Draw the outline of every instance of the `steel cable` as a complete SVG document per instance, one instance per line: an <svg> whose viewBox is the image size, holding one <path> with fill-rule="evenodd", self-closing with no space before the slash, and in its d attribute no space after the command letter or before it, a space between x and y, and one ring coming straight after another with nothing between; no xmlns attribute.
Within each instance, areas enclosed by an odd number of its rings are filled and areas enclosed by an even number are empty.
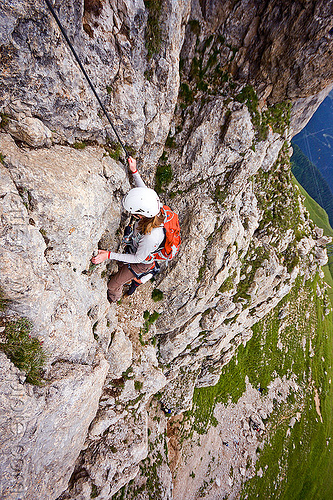
<svg viewBox="0 0 333 500"><path fill-rule="evenodd" d="M94 86L91 81L82 64L76 52L67 35L67 34L60 21L49 0L45 0L46 3L51 13L59 27L63 35L75 58L91 89L102 109L118 140L124 151L127 159L129 155L112 122L107 111L106 110L97 93Z"/></svg>

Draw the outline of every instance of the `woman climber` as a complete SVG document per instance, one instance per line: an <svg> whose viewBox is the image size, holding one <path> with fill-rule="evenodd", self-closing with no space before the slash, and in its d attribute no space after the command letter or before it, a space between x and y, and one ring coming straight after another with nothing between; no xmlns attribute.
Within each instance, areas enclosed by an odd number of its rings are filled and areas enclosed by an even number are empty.
<svg viewBox="0 0 333 500"><path fill-rule="evenodd" d="M178 216L167 207L162 207L157 193L146 186L137 170L135 159L128 157L129 169L133 176L136 187L130 190L123 200L123 208L127 211L136 219L130 243L127 247L130 253L117 253L105 250L99 250L98 255L92 258L93 264L98 264L108 259L120 261L120 268L116 274L112 276L108 284L108 301L115 302L121 298L123 286L127 283L132 282L126 295L131 295L139 285L147 281L155 274L158 267L155 260L169 260L178 252L180 241L180 234Z"/></svg>

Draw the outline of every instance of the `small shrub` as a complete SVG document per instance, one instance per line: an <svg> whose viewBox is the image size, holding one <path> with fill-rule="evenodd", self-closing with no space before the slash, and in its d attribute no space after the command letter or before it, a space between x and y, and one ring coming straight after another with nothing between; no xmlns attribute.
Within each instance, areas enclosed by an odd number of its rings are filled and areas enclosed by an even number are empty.
<svg viewBox="0 0 333 500"><path fill-rule="evenodd" d="M180 86L180 90L179 95L180 99L183 101L184 105L183 107L187 107L185 106L188 105L192 104L194 100L194 96L193 92L190 88L188 84L184 83L183 82Z"/></svg>
<svg viewBox="0 0 333 500"><path fill-rule="evenodd" d="M265 121L271 125L273 132L280 133L278 134L283 134L286 128L289 128L290 124L291 106L291 102L282 102L274 105L268 108L268 110L264 113L263 117L263 121Z"/></svg>
<svg viewBox="0 0 333 500"><path fill-rule="evenodd" d="M37 337L31 337L32 324L27 318L23 318L5 323L5 330L3 334L3 337L0 342L0 348L17 367L26 372L26 381L35 385L41 385L42 377L42 370L47 357L42 348L42 344Z"/></svg>
<svg viewBox="0 0 333 500"><path fill-rule="evenodd" d="M200 35L201 29L199 21L197 20L191 19L193 20L190 20L188 24L189 24L191 31L198 36Z"/></svg>
<svg viewBox="0 0 333 500"><path fill-rule="evenodd" d="M173 177L172 169L170 164L166 164L162 165L158 165L156 173L155 185L155 189L157 193L159 193L163 192L163 186L165 186L170 183Z"/></svg>
<svg viewBox="0 0 333 500"><path fill-rule="evenodd" d="M143 383L143 382L136 380L134 382L134 387L136 391L140 391L142 389Z"/></svg>
<svg viewBox="0 0 333 500"><path fill-rule="evenodd" d="M156 288L152 291L152 299L156 302L163 300L163 292L160 290Z"/></svg>
<svg viewBox="0 0 333 500"><path fill-rule="evenodd" d="M220 203L223 203L225 200L227 196L227 190L222 188L220 185L216 185L215 191L214 194L214 199Z"/></svg>
<svg viewBox="0 0 333 500"><path fill-rule="evenodd" d="M151 81L152 77L153 77L153 73L154 73L152 69L151 68L147 70L145 70L144 75L147 81Z"/></svg>
<svg viewBox="0 0 333 500"><path fill-rule="evenodd" d="M148 318L149 324L150 324L154 323L158 318L160 315L161 314L156 311L155 311L151 314L150 315L149 320Z"/></svg>
<svg viewBox="0 0 333 500"><path fill-rule="evenodd" d="M98 494L98 489L96 485L94 484L92 484L91 487L91 492L90 496L91 498L95 498L97 497L99 493Z"/></svg>
<svg viewBox="0 0 333 500"><path fill-rule="evenodd" d="M199 268L198 277L196 279L198 283L201 281L202 281L206 268L206 262L204 265Z"/></svg>
<svg viewBox="0 0 333 500"><path fill-rule="evenodd" d="M150 325L154 323L158 318L161 314L156 311L154 311L151 315L148 310L144 310L143 316L145 321L143 328L140 329L139 339L141 344L144 345L145 343L142 337L143 334L148 333Z"/></svg>
<svg viewBox="0 0 333 500"><path fill-rule="evenodd" d="M133 371L133 369L131 365L126 371L122 373L122 376L123 380L128 380L128 379L133 377L134 376Z"/></svg>
<svg viewBox="0 0 333 500"><path fill-rule="evenodd" d="M0 113L1 122L0 123L0 128L5 128L7 126L9 119L7 115L3 113Z"/></svg>
<svg viewBox="0 0 333 500"><path fill-rule="evenodd" d="M229 276L222 284L219 289L220 294L221 293L224 293L230 291L234 288L234 276Z"/></svg>
<svg viewBox="0 0 333 500"><path fill-rule="evenodd" d="M176 142L175 137L170 135L170 133L169 133L167 138L166 141L165 145L170 148L175 148L176 146Z"/></svg>
<svg viewBox="0 0 333 500"><path fill-rule="evenodd" d="M120 143L112 142L105 146L106 151L107 150L110 157L117 161L119 161L120 158L122 153L122 147Z"/></svg>
<svg viewBox="0 0 333 500"><path fill-rule="evenodd" d="M86 149L84 148L88 145L83 141L81 142L75 142L73 145L74 148L79 150Z"/></svg>
<svg viewBox="0 0 333 500"><path fill-rule="evenodd" d="M47 234L45 229L41 228L39 230L40 234L44 237L43 238L47 237Z"/></svg>
<svg viewBox="0 0 333 500"><path fill-rule="evenodd" d="M151 59L152 56L160 51L162 39L161 32L160 14L161 14L162 3L158 0L144 0L145 6L149 13L148 14L147 24L145 36L145 44L148 54L148 59Z"/></svg>
<svg viewBox="0 0 333 500"><path fill-rule="evenodd" d="M257 108L258 108L258 98L256 93L252 86L248 85L242 89L242 90L235 98L235 100L241 103L245 103L247 106L249 110L251 115L259 115Z"/></svg>

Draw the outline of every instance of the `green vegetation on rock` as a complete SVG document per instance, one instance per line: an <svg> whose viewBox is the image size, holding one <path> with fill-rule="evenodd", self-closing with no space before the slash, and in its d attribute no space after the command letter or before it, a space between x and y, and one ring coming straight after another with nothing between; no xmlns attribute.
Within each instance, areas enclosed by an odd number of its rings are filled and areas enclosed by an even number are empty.
<svg viewBox="0 0 333 500"><path fill-rule="evenodd" d="M205 40L200 41L200 23L196 20L190 20L189 23L190 32L196 36L195 53L189 69L184 73L184 60L180 61L181 82L179 96L180 108L185 109L189 106L199 97L205 102L205 98L202 94L216 95L223 92L224 85L228 85L231 88L233 84L231 77L221 60L220 56L222 46L228 47L232 55L229 62L233 59L238 49L225 44L225 40L223 36L219 34L211 35Z"/></svg>
<svg viewBox="0 0 333 500"><path fill-rule="evenodd" d="M137 477L122 488L112 496L112 500L138 500L141 498L152 500L158 500L164 498L165 493L163 481L163 469L160 468L163 464L167 465L167 450L166 433L164 432L157 434L155 425L153 429L148 428L148 443L149 453L147 458L141 461L140 466L140 471ZM159 421L159 416L155 415L153 418L154 421Z"/></svg>
<svg viewBox="0 0 333 500"><path fill-rule="evenodd" d="M86 142L82 141L83 142L75 142L73 145L74 148L80 150L85 149L87 145Z"/></svg>
<svg viewBox="0 0 333 500"><path fill-rule="evenodd" d="M156 302L163 300L163 292L160 290L156 288L152 291L152 299Z"/></svg>
<svg viewBox="0 0 333 500"><path fill-rule="evenodd" d="M289 128L290 124L291 102L281 102L269 107L261 115L258 109L259 100L253 87L249 85L246 85L239 94L235 96L235 100L242 103L245 103L248 108L251 115L253 124L256 130L256 137L257 141L261 141L267 139L268 129L269 125L273 131L282 135L285 130Z"/></svg>
<svg viewBox="0 0 333 500"><path fill-rule="evenodd" d="M0 113L0 117L1 119L0 124L0 128L4 128L8 125L9 119L9 117L4 113Z"/></svg>
<svg viewBox="0 0 333 500"><path fill-rule="evenodd" d="M160 194L160 193L164 192L167 185L171 182L173 178L173 174L171 164L167 160L167 156L165 152L164 152L161 157L158 164L156 172L155 181L155 191Z"/></svg>
<svg viewBox="0 0 333 500"><path fill-rule="evenodd" d="M144 310L143 317L145 321L143 326L140 330L139 337L140 342L143 346L150 342L148 341L144 341L143 336L147 334L149 331L150 326L159 318L160 314L156 311L152 312L151 314L148 310ZM155 345L156 341L155 337L154 337L149 341L154 345Z"/></svg>
<svg viewBox="0 0 333 500"><path fill-rule="evenodd" d="M37 338L30 335L33 327L32 323L26 318L21 318L2 322L4 329L0 337L0 348L15 365L26 373L26 381L35 385L42 385L42 371L47 357L42 347L42 342Z"/></svg>
<svg viewBox="0 0 333 500"><path fill-rule="evenodd" d="M148 53L148 57L150 60L152 56L160 51L162 39L161 24L160 18L162 7L162 2L159 0L144 0L145 6L148 11L148 15L146 31L145 37L146 43L145 43Z"/></svg>
<svg viewBox="0 0 333 500"><path fill-rule="evenodd" d="M287 268L290 275L300 261L297 243L302 237L308 235L302 220L300 209L300 200L299 193L292 180L289 157L285 147L283 147L277 160L272 168L267 172L259 172L254 178L254 190L258 203L258 208L262 211L261 220L257 232L265 237L266 241L265 245L259 246L260 240L252 239L240 272L240 279L233 300L235 302L241 301L246 305L251 304L251 288L255 281L256 271L269 259L272 251L279 260L280 264ZM279 250L275 241L286 235L288 231L292 233L292 237L283 250Z"/></svg>
<svg viewBox="0 0 333 500"><path fill-rule="evenodd" d="M104 147L108 153L110 157L117 161L119 161L122 153L122 147L120 143L111 141L108 141L108 142Z"/></svg>
<svg viewBox="0 0 333 500"><path fill-rule="evenodd" d="M262 211L262 218L259 226L258 231L264 233L272 239L278 235L284 235L289 230L294 231L295 237L279 255L281 263L287 266L289 274L299 262L297 243L304 235L303 226L300 211L300 202L299 195L292 181L289 157L285 147L283 147L277 160L271 170L266 173L260 172L255 176L255 191L257 198L259 207Z"/></svg>
<svg viewBox="0 0 333 500"><path fill-rule="evenodd" d="M251 115L254 125L260 126L260 115L258 111L258 98L256 93L253 87L247 84L237 96L236 94L235 100L241 103L245 103Z"/></svg>
<svg viewBox="0 0 333 500"><path fill-rule="evenodd" d="M98 489L96 485L94 484L92 484L91 487L91 492L90 496L91 498L95 498L97 497L99 493L98 494Z"/></svg>

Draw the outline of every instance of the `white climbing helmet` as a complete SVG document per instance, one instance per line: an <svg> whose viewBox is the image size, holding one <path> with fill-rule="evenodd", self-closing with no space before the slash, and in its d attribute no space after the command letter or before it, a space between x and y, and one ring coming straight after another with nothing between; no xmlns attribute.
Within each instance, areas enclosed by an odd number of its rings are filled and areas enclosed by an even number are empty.
<svg viewBox="0 0 333 500"><path fill-rule="evenodd" d="M149 218L156 216L160 211L161 204L159 198L157 194L153 189L142 187L138 187L130 190L127 194L123 199L123 208L132 214L137 214Z"/></svg>

